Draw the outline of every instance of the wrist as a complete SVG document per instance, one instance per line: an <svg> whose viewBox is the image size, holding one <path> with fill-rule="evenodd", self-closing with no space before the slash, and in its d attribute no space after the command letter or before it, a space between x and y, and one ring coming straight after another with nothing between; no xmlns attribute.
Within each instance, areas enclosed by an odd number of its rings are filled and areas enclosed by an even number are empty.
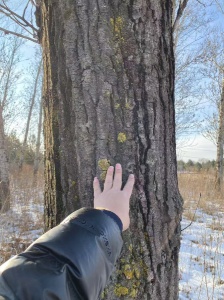
<svg viewBox="0 0 224 300"><path fill-rule="evenodd" d="M97 207L94 209L98 209L101 210L104 214L108 215L108 217L112 218L118 226L121 232L123 231L123 224L119 216L115 213L109 210L102 207Z"/></svg>

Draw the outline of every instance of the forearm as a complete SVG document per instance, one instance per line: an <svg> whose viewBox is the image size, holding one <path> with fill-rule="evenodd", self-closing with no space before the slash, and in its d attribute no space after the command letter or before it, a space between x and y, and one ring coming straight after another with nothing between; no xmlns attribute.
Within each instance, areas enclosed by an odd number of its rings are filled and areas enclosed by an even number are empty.
<svg viewBox="0 0 224 300"><path fill-rule="evenodd" d="M122 240L119 228L115 221L101 211L94 209L82 209L68 216L59 226L54 228L42 236L31 245L26 251L4 265L0 268L3 278L14 293L18 293L18 286L24 277L24 285L26 280L34 283L37 296L41 292L56 293L59 299L66 300L66 293L72 293L76 295L77 299L89 299L93 300L97 299L105 286L113 269L115 263L120 254L122 244ZM28 293L34 291L30 285L23 288ZM37 298L31 297L33 299L41 299L40 294ZM46 280L39 279L46 278Z"/></svg>

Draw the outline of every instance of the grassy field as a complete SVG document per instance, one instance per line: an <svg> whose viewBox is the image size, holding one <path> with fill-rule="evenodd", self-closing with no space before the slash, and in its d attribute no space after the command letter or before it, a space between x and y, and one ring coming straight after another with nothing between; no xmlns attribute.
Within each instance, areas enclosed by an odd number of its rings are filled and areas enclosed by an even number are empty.
<svg viewBox="0 0 224 300"><path fill-rule="evenodd" d="M217 192L215 188L215 178L213 173L192 173L178 173L179 188L184 201L184 209L183 213L180 258L180 300L224 300L224 224L224 199L222 192ZM36 183L34 186L32 166L24 166L23 170L20 174L17 169L11 172L11 208L9 212L0 215L0 263L2 263L14 255L19 253L26 249L26 247L43 233L43 212L44 206L43 196L44 184L43 171L38 174Z"/></svg>
<svg viewBox="0 0 224 300"><path fill-rule="evenodd" d="M192 210L196 209L197 207L201 209L205 212L209 214L213 214L220 210L224 212L224 195L223 190L217 191L215 187L215 177L214 172L210 172L194 173L178 173L178 179L179 189L182 196L184 200L184 216L189 217L191 220L192 214Z"/></svg>
<svg viewBox="0 0 224 300"><path fill-rule="evenodd" d="M182 173L178 174L179 189L184 200L184 207L182 225L182 235L179 266L180 274L180 300L223 300L224 298L224 209L224 196L223 191L217 191L215 188L215 177L213 172L192 173Z"/></svg>
<svg viewBox="0 0 224 300"><path fill-rule="evenodd" d="M43 189L44 185L43 172L39 172L35 185L34 186L33 174L33 170L31 166L24 166L22 172L15 170L11 172L10 181L11 194L10 199L10 211L1 214L0 223L0 263L4 262L12 256L26 249L28 245L43 233Z"/></svg>

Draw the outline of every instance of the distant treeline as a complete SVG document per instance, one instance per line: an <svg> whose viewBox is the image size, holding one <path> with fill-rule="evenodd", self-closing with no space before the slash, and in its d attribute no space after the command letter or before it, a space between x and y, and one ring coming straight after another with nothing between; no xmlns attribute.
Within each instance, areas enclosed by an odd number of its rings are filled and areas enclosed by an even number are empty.
<svg viewBox="0 0 224 300"><path fill-rule="evenodd" d="M25 147L23 147L23 144L16 135L12 133L12 134L8 136L7 135L5 140L6 142L7 155L10 166L19 164L22 152L23 150L24 152L24 163L29 165L33 165L34 164L35 154L35 147L36 147L35 143L36 143L35 137L34 135L30 141L29 141ZM40 153L40 161L43 161L43 155L44 154Z"/></svg>
<svg viewBox="0 0 224 300"><path fill-rule="evenodd" d="M11 166L12 165L19 164L20 159L23 148L23 144L16 135L12 133L11 135L7 136L6 137L6 142L8 159ZM215 168L216 164L216 160L211 160L201 159L200 161L196 162L189 159L187 162L180 160L177 161L177 167L178 171L208 171ZM34 135L33 137L29 142L24 148L24 163L27 164L32 165L34 164L35 154L35 146L36 141ZM40 153L40 161L44 162L43 161L43 153Z"/></svg>
<svg viewBox="0 0 224 300"><path fill-rule="evenodd" d="M184 160L179 160L177 163L177 164L178 171L198 171L196 172L203 171L208 171L214 169L216 165L216 161L215 160L211 160L201 159L200 161L196 162L193 161L189 159L187 162L182 161Z"/></svg>

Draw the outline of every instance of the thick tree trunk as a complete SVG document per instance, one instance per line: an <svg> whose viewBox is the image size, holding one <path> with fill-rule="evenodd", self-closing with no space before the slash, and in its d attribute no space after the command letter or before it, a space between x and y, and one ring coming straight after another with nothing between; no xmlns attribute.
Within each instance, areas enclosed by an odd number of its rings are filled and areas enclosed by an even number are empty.
<svg viewBox="0 0 224 300"><path fill-rule="evenodd" d="M223 179L223 156L224 136L224 82L223 80L222 92L219 109L219 125L217 143L217 149L216 168L216 186L217 190L221 190L222 183Z"/></svg>
<svg viewBox="0 0 224 300"><path fill-rule="evenodd" d="M9 210L10 208L10 196L9 175L9 166L7 158L7 154L5 144L4 124L3 115L3 110L1 104L0 106L0 210L1 212L5 212Z"/></svg>
<svg viewBox="0 0 224 300"><path fill-rule="evenodd" d="M174 61L172 39L172 1L154 0L119 1L91 0L57 1L43 0L41 9L42 21L42 43L44 55L44 129L46 154L45 159L45 224L47 229L55 225L72 211L83 206L92 206L93 202L92 182L95 174L103 180L108 166L117 162L122 164L125 183L130 172L135 173L136 183L131 203L131 227L129 232L123 235L125 240L122 257L108 287L104 293L104 299L134 299L173 300L178 299L178 257L180 242L180 221L182 209L182 203L177 184L175 141L174 100Z"/></svg>

